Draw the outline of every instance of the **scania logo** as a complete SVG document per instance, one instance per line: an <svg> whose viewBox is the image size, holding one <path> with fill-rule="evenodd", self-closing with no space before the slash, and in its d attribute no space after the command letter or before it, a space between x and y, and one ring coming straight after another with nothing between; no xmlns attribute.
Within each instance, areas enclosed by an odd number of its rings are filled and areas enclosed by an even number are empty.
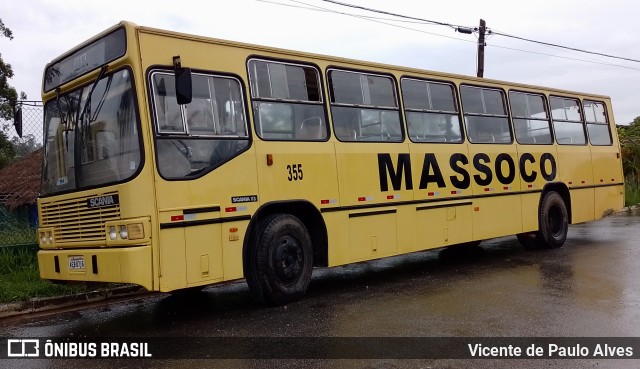
<svg viewBox="0 0 640 369"><path fill-rule="evenodd" d="M110 207L119 204L119 199L118 195L109 195L107 196L103 196L91 198L87 200L87 208L93 208Z"/></svg>

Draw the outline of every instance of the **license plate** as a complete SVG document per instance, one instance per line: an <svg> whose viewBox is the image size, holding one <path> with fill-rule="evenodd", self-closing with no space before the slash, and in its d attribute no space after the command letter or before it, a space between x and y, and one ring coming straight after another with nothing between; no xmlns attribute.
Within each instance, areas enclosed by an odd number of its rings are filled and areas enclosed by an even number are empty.
<svg viewBox="0 0 640 369"><path fill-rule="evenodd" d="M69 264L69 270L84 270L85 268L85 264L84 257L82 256L70 256L68 260Z"/></svg>

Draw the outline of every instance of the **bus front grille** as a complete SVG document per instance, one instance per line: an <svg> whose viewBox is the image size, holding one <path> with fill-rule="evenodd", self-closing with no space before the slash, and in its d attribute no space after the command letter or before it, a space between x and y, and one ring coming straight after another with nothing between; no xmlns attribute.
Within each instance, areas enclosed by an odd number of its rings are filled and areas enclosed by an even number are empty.
<svg viewBox="0 0 640 369"><path fill-rule="evenodd" d="M77 243L91 241L106 241L105 226L105 222L120 219L120 207L118 203L105 207L90 208L88 205L89 200L98 196L113 196L117 197L117 192L107 193L72 199L42 204L41 209L40 227L54 227L54 238L56 243Z"/></svg>

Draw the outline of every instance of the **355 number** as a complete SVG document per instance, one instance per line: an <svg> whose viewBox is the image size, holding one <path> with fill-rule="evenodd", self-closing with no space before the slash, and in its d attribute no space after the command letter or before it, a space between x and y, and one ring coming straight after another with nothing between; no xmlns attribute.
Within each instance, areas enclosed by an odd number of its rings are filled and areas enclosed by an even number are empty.
<svg viewBox="0 0 640 369"><path fill-rule="evenodd" d="M302 164L294 164L290 165L287 165L288 177L287 179L290 181L296 181L301 180L303 179L303 175Z"/></svg>

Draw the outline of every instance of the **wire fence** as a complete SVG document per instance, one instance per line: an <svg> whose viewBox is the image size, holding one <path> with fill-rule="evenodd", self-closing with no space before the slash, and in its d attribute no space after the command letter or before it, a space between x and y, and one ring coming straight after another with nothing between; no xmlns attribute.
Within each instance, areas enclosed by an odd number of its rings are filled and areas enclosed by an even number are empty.
<svg viewBox="0 0 640 369"><path fill-rule="evenodd" d="M42 161L37 155L43 144L43 107L41 101L19 101L18 106L22 123L22 137L19 136L12 122L4 122L0 127L6 138L5 145L9 145L14 149L4 151L6 166L0 170L0 224L0 247L8 246L32 244L36 243L37 216L36 199L38 192ZM16 198L20 198L20 202L16 203ZM27 190L29 195L24 195Z"/></svg>

